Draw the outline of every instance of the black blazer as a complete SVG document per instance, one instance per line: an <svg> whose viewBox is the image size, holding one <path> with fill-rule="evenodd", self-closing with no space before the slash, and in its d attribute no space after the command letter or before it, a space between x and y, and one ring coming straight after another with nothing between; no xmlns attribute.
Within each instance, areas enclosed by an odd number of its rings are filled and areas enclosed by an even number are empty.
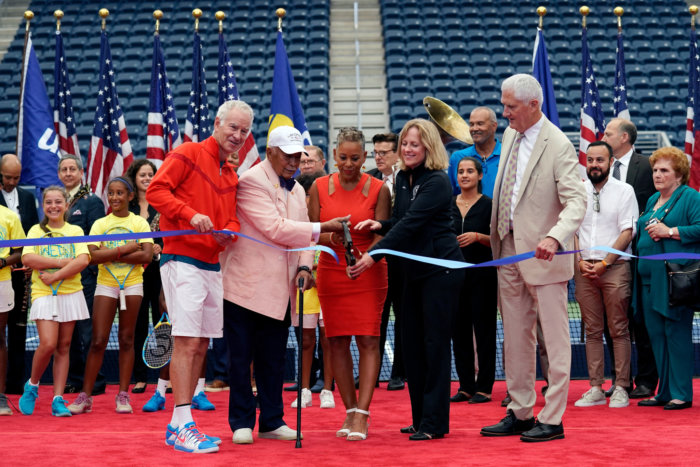
<svg viewBox="0 0 700 467"><path fill-rule="evenodd" d="M380 179L378 180L383 180L383 175L379 169L377 167L366 172L368 174L375 178Z"/></svg>
<svg viewBox="0 0 700 467"><path fill-rule="evenodd" d="M68 223L81 227L85 235L89 235L91 227L96 220L105 216L105 209L102 200L97 196L93 194L89 194L76 201L75 203L69 211Z"/></svg>
<svg viewBox="0 0 700 467"><path fill-rule="evenodd" d="M25 235L32 226L39 223L36 201L35 196L30 191L17 187L19 205L18 209L21 222ZM5 200L4 196L0 194L0 205L8 207Z"/></svg>
<svg viewBox="0 0 700 467"><path fill-rule="evenodd" d="M652 176L652 169L649 161L649 157L641 154L637 152L633 152L629 165L626 178L626 182L633 187L638 204L638 208L640 213L644 210L651 195L656 192Z"/></svg>
<svg viewBox="0 0 700 467"><path fill-rule="evenodd" d="M385 236L371 250L386 248L428 257L464 261L457 242L450 215L452 196L452 188L447 174L441 170L428 170L422 165L412 170L401 170L397 175L394 189L396 195L391 220L381 221L382 227L378 233ZM407 279L416 280L442 271L446 268L402 259L397 259ZM376 261L382 257L374 255Z"/></svg>

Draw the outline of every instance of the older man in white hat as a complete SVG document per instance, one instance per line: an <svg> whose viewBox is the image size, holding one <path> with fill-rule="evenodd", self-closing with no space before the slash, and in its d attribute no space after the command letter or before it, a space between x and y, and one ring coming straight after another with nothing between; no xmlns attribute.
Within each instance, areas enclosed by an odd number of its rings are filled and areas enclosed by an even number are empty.
<svg viewBox="0 0 700 467"><path fill-rule="evenodd" d="M252 431L255 425L256 403L250 384L250 364L255 358L255 372L260 410L258 421L260 438L296 440L296 431L288 427L283 419L282 387L288 330L295 308L296 284L303 277L305 288L311 287L313 279L310 273L313 261L313 251L289 252L283 250L310 246L322 232L342 231L342 217L321 223L309 223L304 190L293 178L300 164L301 156L305 151L301 134L294 127L280 126L270 132L265 160L240 176L237 197L237 215L241 224L241 233L266 243L274 245L277 249L243 238L228 247L222 255L224 283L224 333L228 344L230 394L229 407L229 423L233 433L233 442L237 444L249 444L253 442Z"/></svg>

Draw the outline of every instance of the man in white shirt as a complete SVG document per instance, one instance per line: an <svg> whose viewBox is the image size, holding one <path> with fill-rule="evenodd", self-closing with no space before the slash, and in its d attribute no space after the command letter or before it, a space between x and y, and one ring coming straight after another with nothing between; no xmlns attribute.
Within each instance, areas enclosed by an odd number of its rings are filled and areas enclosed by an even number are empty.
<svg viewBox="0 0 700 467"><path fill-rule="evenodd" d="M588 179L585 183L588 198L587 211L576 236L576 249L583 249L577 256L577 265L575 269L576 298L580 306L586 334L586 354L591 387L575 404L578 408L606 404L606 396L602 389L604 374L603 328L606 318L614 348L615 386L608 406L612 408L620 408L629 406L629 399L626 389L630 383L630 368L631 348L627 311L631 293L632 279L629 258L590 248L603 245L631 254L631 244L638 215L635 195L631 185L609 176L613 159L613 149L602 140L589 144L587 152L587 171Z"/></svg>
<svg viewBox="0 0 700 467"><path fill-rule="evenodd" d="M634 146L637 136L637 129L633 122L625 119L617 118L611 120L606 127L602 140L612 147L614 160L611 165L611 177L626 182L632 186L637 200L638 212L644 211L649 197L657 191L654 186L649 158L635 151ZM637 358L637 373L634 379L636 387L630 393L630 398L645 398L653 396L658 382L658 376L654 358L645 324L642 317L638 317L630 321L634 335ZM606 339L608 343L608 350L612 349L611 343L606 334ZM611 396L612 388L606 393ZM612 380L615 381L615 373Z"/></svg>

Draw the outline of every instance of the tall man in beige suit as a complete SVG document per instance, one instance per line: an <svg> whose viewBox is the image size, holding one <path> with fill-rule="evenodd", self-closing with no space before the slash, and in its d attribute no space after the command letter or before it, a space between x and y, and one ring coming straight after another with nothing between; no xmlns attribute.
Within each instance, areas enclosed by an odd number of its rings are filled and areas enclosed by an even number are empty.
<svg viewBox="0 0 700 467"><path fill-rule="evenodd" d="M544 116L541 110L542 89L532 75L518 74L506 79L502 85L503 114L510 122L503 135L502 154L494 190L491 224L491 241L494 259L535 251L535 258L498 268L499 303L504 325L505 363L507 384L512 401L508 406L506 417L497 424L483 428L480 433L485 436L521 435L521 441L548 441L564 437L562 418L566 405L570 375L571 354L567 305L567 281L573 277L573 257L569 255L554 256L558 251L572 250L573 236L585 215L586 193L579 171L576 152L567 137ZM548 389L536 423L532 411L536 400L536 325L539 317L549 356Z"/></svg>

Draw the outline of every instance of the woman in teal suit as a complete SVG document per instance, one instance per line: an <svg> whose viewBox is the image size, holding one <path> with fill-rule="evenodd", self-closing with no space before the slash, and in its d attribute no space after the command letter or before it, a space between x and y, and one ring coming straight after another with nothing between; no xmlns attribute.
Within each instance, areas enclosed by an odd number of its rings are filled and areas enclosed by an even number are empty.
<svg viewBox="0 0 700 467"><path fill-rule="evenodd" d="M667 410L685 409L692 406L693 349L692 334L693 306L670 306L668 295L668 284L664 262L656 260L638 260L634 299L635 313L642 313L647 327L659 374L659 387L656 397L639 401L639 406L663 406ZM687 158L681 150L671 147L664 147L654 152L650 158L654 184L658 192L651 196L638 222L638 235L637 251L640 256L668 253L700 253L700 193L687 186L690 168ZM691 260L673 260L681 264L687 263Z"/></svg>

